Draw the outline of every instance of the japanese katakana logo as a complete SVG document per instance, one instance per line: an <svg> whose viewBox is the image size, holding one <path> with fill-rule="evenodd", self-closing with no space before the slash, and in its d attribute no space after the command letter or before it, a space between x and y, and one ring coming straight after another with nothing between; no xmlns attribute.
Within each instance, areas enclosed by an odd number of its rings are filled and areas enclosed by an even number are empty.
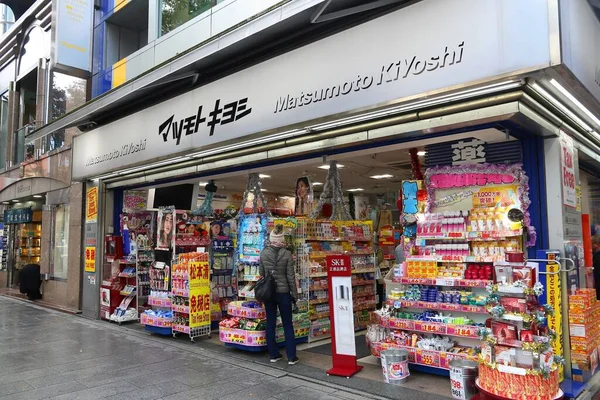
<svg viewBox="0 0 600 400"><path fill-rule="evenodd" d="M176 141L176 146L180 144L182 135L188 136L197 133L205 123L210 136L214 135L216 126L229 124L242 118L248 115L252 112L252 108L248 107L248 97L228 103L221 107L221 99L216 100L212 111L208 112L208 123L207 117L203 116L203 104L198 107L196 114L180 119L179 121L175 120L175 114L172 115L159 126L159 136L162 136L164 142L167 142L170 136Z"/></svg>

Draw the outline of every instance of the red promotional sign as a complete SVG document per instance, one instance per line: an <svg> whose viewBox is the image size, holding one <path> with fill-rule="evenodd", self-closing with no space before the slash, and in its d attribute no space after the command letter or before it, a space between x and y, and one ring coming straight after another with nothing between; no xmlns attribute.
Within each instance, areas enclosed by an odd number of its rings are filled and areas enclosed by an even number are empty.
<svg viewBox="0 0 600 400"><path fill-rule="evenodd" d="M354 330L354 321L352 291L352 269L350 257L346 255L329 255L326 257L329 294L330 317L332 348L332 359L333 367L325 372L329 375L333 375L346 377L350 377L362 370L362 366L357 365Z"/></svg>

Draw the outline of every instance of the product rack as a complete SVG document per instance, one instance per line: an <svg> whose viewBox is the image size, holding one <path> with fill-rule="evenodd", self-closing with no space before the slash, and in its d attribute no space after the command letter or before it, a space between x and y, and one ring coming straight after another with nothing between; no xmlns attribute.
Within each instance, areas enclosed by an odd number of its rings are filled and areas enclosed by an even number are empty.
<svg viewBox="0 0 600 400"><path fill-rule="evenodd" d="M109 320L118 323L119 325L124 322L138 321L139 317L137 306L138 301L137 299L136 264L135 253L126 259L113 259L112 263L118 263L119 268L119 272L117 276L118 282L118 292L120 297L120 301L119 305L112 314ZM127 310L131 307L135 312ZM126 271L132 270L134 271L130 273Z"/></svg>
<svg viewBox="0 0 600 400"><path fill-rule="evenodd" d="M253 286L259 278L259 268L260 254L266 243L268 216L267 214L244 214L239 217L238 226L237 261L236 265L238 286L238 298L244 298L253 299L254 295Z"/></svg>
<svg viewBox="0 0 600 400"><path fill-rule="evenodd" d="M324 339L330 337L330 330L329 295L327 277L326 256L332 254L345 254L350 256L353 270L353 294L355 330L361 330L366 328L370 320L369 311L375 309L376 303L375 278L376 266L373 242L373 223L369 221L332 221L304 220L301 232L305 245L299 258L302 264L300 278L301 286L306 293L305 297L309 304L309 317L311 321L311 329L309 341Z"/></svg>
<svg viewBox="0 0 600 400"><path fill-rule="evenodd" d="M234 265L235 255L235 221L231 221L213 221L211 224L211 231L214 224L219 224L221 228L221 235L212 238L210 252L211 264L211 286L215 303L214 306L215 310L211 318L212 322L219 322L223 317L227 315L227 305L237 297L237 282Z"/></svg>
<svg viewBox="0 0 600 400"><path fill-rule="evenodd" d="M150 277L150 269L151 265L155 260L154 253L154 249L150 247L143 247L144 243L139 240L137 244L136 259L137 264L136 266L137 280L138 312L143 313L149 304L149 299L151 290Z"/></svg>
<svg viewBox="0 0 600 400"><path fill-rule="evenodd" d="M171 309L171 300L169 296L170 290L170 267L163 262L155 261L149 267L150 296L148 298L148 303L153 310L160 310L165 311ZM172 318L161 318L143 313L141 316L141 322L149 332L167 336L172 334Z"/></svg>
<svg viewBox="0 0 600 400"><path fill-rule="evenodd" d="M193 343L197 337L206 336L211 337L211 303L209 253L192 252L179 254L173 262L172 274L171 307L174 314L172 328L174 338L179 332L188 335Z"/></svg>

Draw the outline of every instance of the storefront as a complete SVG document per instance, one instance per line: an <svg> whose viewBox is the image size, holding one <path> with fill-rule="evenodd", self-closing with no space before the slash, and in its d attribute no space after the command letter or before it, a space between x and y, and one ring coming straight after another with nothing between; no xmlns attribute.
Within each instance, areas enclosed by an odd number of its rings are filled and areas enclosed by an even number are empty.
<svg viewBox="0 0 600 400"><path fill-rule="evenodd" d="M287 243L297 253L297 272L306 317L297 321L296 332L312 349L331 334L325 255L343 252L353 259L353 327L364 330L374 317L387 329L404 331L393 340L396 345L411 348L410 367L447 375L451 358L476 359L474 347L513 325L487 326L488 307L514 307L522 322L532 318L516 304L487 299L515 276L497 269L505 253L524 252L529 259L547 260L546 248L565 249L563 233L557 238L554 215L563 215L563 196L572 199L560 172L561 142L570 137L574 147L586 137L549 104L538 88L546 87L547 71L535 72L555 64L548 32L552 30L547 2L534 2L525 7L509 3L461 2L462 12L453 5L424 1L279 56L81 135L74 140L73 178L86 181L85 268L83 283L83 314L120 322L139 320L156 333L181 332L193 338L207 335L221 319L220 341L245 350L263 345L260 308L230 301L245 301L257 276L256 260L267 233L279 219L286 227ZM559 317L540 316L556 333L554 355L569 357L568 317L567 280L548 282L564 272L553 263L541 262L517 270L528 278L519 295L537 295L538 281L549 295L539 306L551 303ZM519 369L536 371L535 379L548 372L555 388L562 376L551 352L535 347L546 358L544 365L519 359ZM389 314L373 314L379 299L376 282L386 276ZM392 254L399 243L405 243L406 266L397 270ZM520 336L548 337L549 329L518 326ZM481 362L488 382L497 381L499 372L491 366L495 355ZM427 237L421 224L444 219L440 232ZM399 43L396 39L422 32L425 25L437 28L413 42ZM378 359L363 354L362 365L380 371ZM512 222L504 221L513 208L522 211ZM444 342L427 342L432 332L445 338ZM331 161L336 161L340 180L331 171ZM329 356L321 361L323 371L331 365ZM571 363L567 360L564 375L571 378ZM415 181L414 198L406 197ZM408 199L416 211L406 212ZM475 179L457 185L464 176ZM497 16L508 15L506 26ZM383 349L370 345L374 355Z"/></svg>

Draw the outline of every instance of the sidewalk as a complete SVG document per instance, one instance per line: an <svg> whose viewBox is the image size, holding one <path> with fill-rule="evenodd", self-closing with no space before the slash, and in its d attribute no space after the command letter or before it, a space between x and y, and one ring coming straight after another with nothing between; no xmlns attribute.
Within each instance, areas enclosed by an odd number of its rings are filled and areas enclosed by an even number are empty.
<svg viewBox="0 0 600 400"><path fill-rule="evenodd" d="M0 296L0 399L125 399L158 399L173 400L196 399L218 399L223 400L247 398L266 399L300 399L347 400L382 397L353 391L331 382L316 383L306 379L298 379L293 372L294 366L277 369L207 349L202 342L191 344L187 341L151 336L133 327L118 326L99 321L91 321L75 316L47 309L12 298Z"/></svg>

